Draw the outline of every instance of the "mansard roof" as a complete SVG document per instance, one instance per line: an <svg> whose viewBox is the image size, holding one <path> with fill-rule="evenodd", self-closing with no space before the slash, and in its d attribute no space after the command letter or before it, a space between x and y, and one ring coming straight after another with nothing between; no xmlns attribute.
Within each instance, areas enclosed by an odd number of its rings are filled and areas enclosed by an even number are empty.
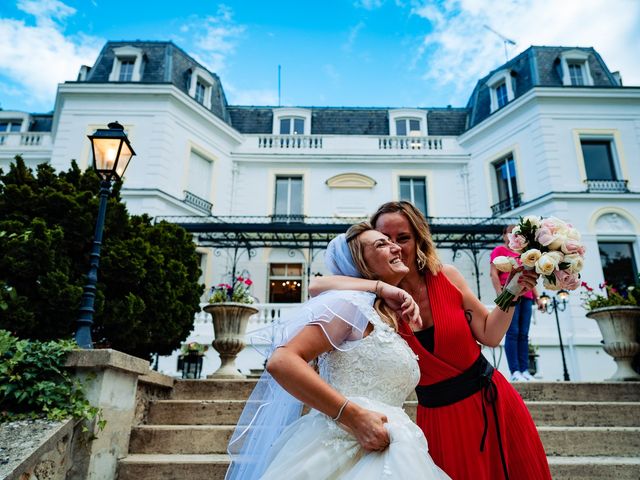
<svg viewBox="0 0 640 480"><path fill-rule="evenodd" d="M531 46L526 50L488 74L477 82L468 102L469 118L468 127L471 128L484 120L491 114L490 107L490 86L486 83L493 75L500 71L509 70L511 75L515 79L514 86L514 99L516 99L535 87L563 87L562 76L560 66L560 57L563 52L576 50L588 54L588 65L593 81L593 86L588 88L611 88L620 86L600 56L593 48L552 46Z"/></svg>
<svg viewBox="0 0 640 480"><path fill-rule="evenodd" d="M227 102L219 77L214 73L208 70L172 42L168 41L110 41L105 44L94 65L87 74L86 78L80 82L97 83L108 83L115 56L115 48L129 46L141 49L144 57L144 65L140 81L132 83L167 84L172 84L188 95L190 76L192 71L197 68L207 71L213 77L211 111L225 122L230 121L226 110Z"/></svg>
<svg viewBox="0 0 640 480"><path fill-rule="evenodd" d="M366 107L299 107L311 110L311 134L326 135L389 135L389 112L396 108ZM273 111L279 107L259 106L234 106L228 106L232 126L243 134L272 134L273 122ZM459 135L465 131L467 108L420 108L427 112L427 126L429 135Z"/></svg>

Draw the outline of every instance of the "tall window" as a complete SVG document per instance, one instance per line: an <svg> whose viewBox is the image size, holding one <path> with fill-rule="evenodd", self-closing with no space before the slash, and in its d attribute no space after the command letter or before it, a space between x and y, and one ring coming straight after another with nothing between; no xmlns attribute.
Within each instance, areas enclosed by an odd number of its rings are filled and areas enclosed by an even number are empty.
<svg viewBox="0 0 640 480"><path fill-rule="evenodd" d="M22 123L22 120L0 120L0 132L20 132Z"/></svg>
<svg viewBox="0 0 640 480"><path fill-rule="evenodd" d="M420 119L410 118L402 118L396 120L396 136L401 136L420 135L421 131Z"/></svg>
<svg viewBox="0 0 640 480"><path fill-rule="evenodd" d="M302 303L302 297L303 264L296 264L274 263L270 265L269 286L269 303Z"/></svg>
<svg viewBox="0 0 640 480"><path fill-rule="evenodd" d="M132 81L135 62L135 59L122 59L120 62L119 81L127 82Z"/></svg>
<svg viewBox="0 0 640 480"><path fill-rule="evenodd" d="M302 220L303 210L303 200L302 196L303 190L303 180L301 176L284 177L278 176L276 180L275 210L274 213L276 219L285 220L291 219L298 220Z"/></svg>
<svg viewBox="0 0 640 480"><path fill-rule="evenodd" d="M204 104L205 98L206 89L205 85L201 82L197 80L195 91L195 95L194 97L198 103Z"/></svg>
<svg viewBox="0 0 640 480"><path fill-rule="evenodd" d="M581 140L581 144L587 178L589 180L618 180L617 176L612 151L612 142L609 140Z"/></svg>
<svg viewBox="0 0 640 480"><path fill-rule="evenodd" d="M415 205L426 217L427 215L426 184L425 178L423 177L400 177L400 200L408 201Z"/></svg>
<svg viewBox="0 0 640 480"><path fill-rule="evenodd" d="M510 155L494 164L498 197L499 202L491 207L494 215L500 214L520 206L520 198L518 190L515 167L515 163L512 155Z"/></svg>
<svg viewBox="0 0 640 480"><path fill-rule="evenodd" d="M292 117L286 117L280 119L280 135L299 134L304 134L304 118Z"/></svg>
<svg viewBox="0 0 640 480"><path fill-rule="evenodd" d="M636 283L638 273L633 250L633 244L630 242L598 242L600 256L604 277L607 283L617 288L625 287Z"/></svg>
<svg viewBox="0 0 640 480"><path fill-rule="evenodd" d="M209 200L211 193L211 180L213 164L210 160L199 154L191 150L189 162L188 183L188 191L204 200Z"/></svg>
<svg viewBox="0 0 640 480"><path fill-rule="evenodd" d="M499 109L508 103L508 94L506 82L502 82L495 87L496 98L498 107Z"/></svg>
<svg viewBox="0 0 640 480"><path fill-rule="evenodd" d="M581 86L585 85L585 82L582 63L569 62L568 65L570 79L571 85L576 86Z"/></svg>

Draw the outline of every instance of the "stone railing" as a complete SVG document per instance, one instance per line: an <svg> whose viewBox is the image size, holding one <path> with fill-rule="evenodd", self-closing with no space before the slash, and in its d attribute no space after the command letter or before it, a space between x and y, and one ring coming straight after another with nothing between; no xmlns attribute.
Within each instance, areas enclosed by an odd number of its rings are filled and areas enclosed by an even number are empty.
<svg viewBox="0 0 640 480"><path fill-rule="evenodd" d="M5 133L0 133L0 147L32 147L51 146L51 136L50 132L28 132L24 133L16 132L7 132Z"/></svg>
<svg viewBox="0 0 640 480"><path fill-rule="evenodd" d="M629 191L627 184L628 184L628 180L585 180L587 187L587 192L597 192L620 193L625 193Z"/></svg>
<svg viewBox="0 0 640 480"><path fill-rule="evenodd" d="M383 150L443 150L443 145L442 138L438 137L426 136L385 136L383 137L378 137L378 149Z"/></svg>
<svg viewBox="0 0 640 480"><path fill-rule="evenodd" d="M310 135L260 135L258 138L258 148L265 149L323 149L323 140L322 136Z"/></svg>
<svg viewBox="0 0 640 480"><path fill-rule="evenodd" d="M260 303L251 305L258 309L258 313L254 315L250 318L247 331L251 332L278 322L284 317L287 311L300 306L300 304L272 303ZM212 320L211 315L201 310L195 317L195 324L211 324ZM205 303L201 303L201 308L208 304Z"/></svg>

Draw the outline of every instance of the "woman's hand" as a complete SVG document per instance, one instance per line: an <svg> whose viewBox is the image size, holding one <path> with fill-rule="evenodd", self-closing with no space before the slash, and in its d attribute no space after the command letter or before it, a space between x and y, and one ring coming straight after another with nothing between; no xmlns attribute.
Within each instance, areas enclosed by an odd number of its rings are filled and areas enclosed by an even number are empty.
<svg viewBox="0 0 640 480"><path fill-rule="evenodd" d="M383 282L379 282L379 287L377 293L386 303L392 309L400 313L402 319L417 329L422 329L422 320L420 316L420 310L418 305L410 294L398 287Z"/></svg>
<svg viewBox="0 0 640 480"><path fill-rule="evenodd" d="M536 285L539 275L533 270L523 269L523 267L519 267L516 271L523 271L519 279L518 278L518 283L523 289L520 294L520 297L527 292L535 289Z"/></svg>
<svg viewBox="0 0 640 480"><path fill-rule="evenodd" d="M347 406L339 422L345 426L348 431L353 434L360 445L367 451L382 451L388 447L390 442L389 434L384 424L388 422L387 417L380 413L365 409L357 405L350 402Z"/></svg>

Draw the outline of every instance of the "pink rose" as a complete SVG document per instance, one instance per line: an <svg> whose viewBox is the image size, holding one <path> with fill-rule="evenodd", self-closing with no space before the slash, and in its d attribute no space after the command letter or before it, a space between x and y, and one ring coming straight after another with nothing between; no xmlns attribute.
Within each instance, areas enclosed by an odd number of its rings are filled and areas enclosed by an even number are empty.
<svg viewBox="0 0 640 480"><path fill-rule="evenodd" d="M541 245L546 246L552 243L556 240L556 236L551 229L546 227L542 227L537 230L535 234L535 240L541 244Z"/></svg>
<svg viewBox="0 0 640 480"><path fill-rule="evenodd" d="M509 241L509 249L516 251L522 251L528 244L528 242L524 236L512 233L508 235Z"/></svg>
<svg viewBox="0 0 640 480"><path fill-rule="evenodd" d="M579 241L569 238L567 238L563 244L561 248L561 249L563 253L568 254L579 253L580 249L584 247L582 245Z"/></svg>
<svg viewBox="0 0 640 480"><path fill-rule="evenodd" d="M564 270L559 270L555 272L555 274L557 283L559 287L568 290L574 290L578 288L581 284L580 278L578 274L572 274Z"/></svg>

